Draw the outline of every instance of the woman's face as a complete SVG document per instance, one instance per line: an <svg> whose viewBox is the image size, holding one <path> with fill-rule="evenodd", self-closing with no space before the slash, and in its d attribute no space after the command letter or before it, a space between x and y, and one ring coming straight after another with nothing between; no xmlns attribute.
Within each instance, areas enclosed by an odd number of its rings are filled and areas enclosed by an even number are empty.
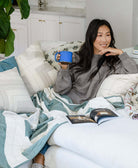
<svg viewBox="0 0 138 168"><path fill-rule="evenodd" d="M110 29L105 25L101 26L100 26L97 33L97 36L93 44L94 48L94 54L98 54L99 52L100 51L104 49L109 47L111 40L111 38Z"/></svg>

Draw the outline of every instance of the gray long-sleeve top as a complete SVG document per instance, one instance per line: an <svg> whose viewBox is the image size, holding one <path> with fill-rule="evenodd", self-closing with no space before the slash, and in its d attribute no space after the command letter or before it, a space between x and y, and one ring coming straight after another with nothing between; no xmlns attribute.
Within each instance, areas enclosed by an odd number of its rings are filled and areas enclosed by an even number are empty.
<svg viewBox="0 0 138 168"><path fill-rule="evenodd" d="M114 71L109 69L109 67L104 63L101 67L98 72L93 78L89 80L90 76L97 68L97 63L101 55L94 55L94 57L91 64L91 69L85 73L82 74L74 73L73 68L71 70L70 66L68 69L64 70L65 69L60 69L57 75L57 78L54 87L55 92L60 93L58 94L64 95L64 94L68 96L72 99L73 103L78 104L88 100L95 97L97 93L99 88L106 77L112 74L130 74L137 73L138 71L137 65L136 65L135 61L131 58L124 52L124 53L118 56L120 60L120 63L115 66L116 70ZM73 59L73 62L78 62L79 56L77 55L75 55Z"/></svg>

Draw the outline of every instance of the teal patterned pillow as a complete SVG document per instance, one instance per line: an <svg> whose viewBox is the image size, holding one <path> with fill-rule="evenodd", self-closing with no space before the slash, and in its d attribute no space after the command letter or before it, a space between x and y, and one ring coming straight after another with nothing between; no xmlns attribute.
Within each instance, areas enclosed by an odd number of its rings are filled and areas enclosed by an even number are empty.
<svg viewBox="0 0 138 168"><path fill-rule="evenodd" d="M9 57L1 61L0 62L0 72L1 72L11 69L15 67L18 69L18 73L19 72L18 65L17 64L14 56L10 57Z"/></svg>
<svg viewBox="0 0 138 168"><path fill-rule="evenodd" d="M52 48L48 50L44 51L45 60L57 70L61 69L60 68L59 64L57 64L59 63L55 61L55 53L59 51L69 51L73 52L78 51L83 43L83 41L74 41L72 42L68 42L64 44L60 45L57 47Z"/></svg>

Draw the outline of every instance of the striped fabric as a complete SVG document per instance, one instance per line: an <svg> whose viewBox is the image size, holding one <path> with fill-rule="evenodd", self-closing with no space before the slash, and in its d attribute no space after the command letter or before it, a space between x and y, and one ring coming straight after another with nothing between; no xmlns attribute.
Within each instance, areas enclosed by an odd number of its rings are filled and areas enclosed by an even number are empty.
<svg viewBox="0 0 138 168"><path fill-rule="evenodd" d="M23 112L35 112L36 110L36 109L33 104L26 88L21 78L18 73L17 68L15 68L2 72L0 72L0 109L8 110L13 111L18 113Z"/></svg>
<svg viewBox="0 0 138 168"><path fill-rule="evenodd" d="M25 114L22 115L9 111L0 110L0 136L1 134L0 141L0 168L14 168L34 158L37 154L43 147L55 130L61 125L68 122L66 115L69 114L84 114L89 115L91 109L98 108L108 108L114 111L115 109L109 101L101 97L98 97L91 100L82 104L72 104L67 97L61 96L54 92L53 88L45 88L44 91L41 91L36 94L32 96L33 103L37 107L37 111L29 116ZM113 125L109 122L110 127ZM109 127L106 127L108 130L109 132ZM108 137L106 134L105 136L107 139ZM67 143L65 147L68 148ZM130 131L133 132L130 127ZM79 153L83 155L83 152ZM132 142L128 144L133 144ZM137 128L137 125L134 126ZM61 137L64 139L64 136ZM103 125L103 127L107 125ZM122 132L126 132L125 130ZM97 125L94 129L97 127ZM123 141L124 144L124 138ZM137 147L137 142L136 145Z"/></svg>

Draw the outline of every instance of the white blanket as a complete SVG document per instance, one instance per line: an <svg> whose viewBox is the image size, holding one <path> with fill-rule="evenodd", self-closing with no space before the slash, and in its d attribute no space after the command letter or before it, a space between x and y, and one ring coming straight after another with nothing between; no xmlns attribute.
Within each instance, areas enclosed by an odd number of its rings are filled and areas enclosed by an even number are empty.
<svg viewBox="0 0 138 168"><path fill-rule="evenodd" d="M48 165L49 168L102 168L102 167L96 164L90 160L87 159L83 157L82 156L70 151L60 147L56 146L51 146L48 150L45 155L45 165Z"/></svg>
<svg viewBox="0 0 138 168"><path fill-rule="evenodd" d="M104 123L98 126L95 124L68 124L63 125L56 130L53 134L49 140L49 144L52 145L57 145L68 150L76 153L80 155L85 158L90 160L105 168L138 168L138 121L129 119L122 118L118 118Z"/></svg>

